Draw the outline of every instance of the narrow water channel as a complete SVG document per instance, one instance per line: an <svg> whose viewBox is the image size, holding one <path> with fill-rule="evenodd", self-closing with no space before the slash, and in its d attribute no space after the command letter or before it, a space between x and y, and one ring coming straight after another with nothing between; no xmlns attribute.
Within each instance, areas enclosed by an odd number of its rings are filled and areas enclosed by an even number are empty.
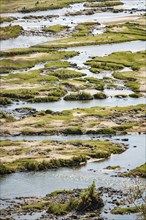
<svg viewBox="0 0 146 220"><path fill-rule="evenodd" d="M129 178L115 177L117 171L110 171L103 169L110 165L111 166L118 165L122 167L120 171L124 171L128 169L132 169L144 163L145 159L145 143L146 139L145 135L138 135L134 135L114 136L111 140L118 142L122 139L128 138L128 142L123 142L129 145L129 149L123 153L118 155L113 155L107 160L100 162L95 162L87 163L87 165L80 168L62 168L55 170L51 170L44 172L40 172L18 173L12 174L0 177L1 191L1 198L11 198L23 196L44 196L49 193L55 190L68 189L79 188L83 188L88 187L95 179L97 187L112 187L115 189L124 189L129 186L133 184L133 180ZM60 137L60 140L64 140L66 137ZM145 185L145 180L141 180L142 181ZM67 136L68 140L71 138ZM119 141L115 139L120 139ZM79 138L82 139L82 136ZM48 139L47 137L44 138Z"/></svg>

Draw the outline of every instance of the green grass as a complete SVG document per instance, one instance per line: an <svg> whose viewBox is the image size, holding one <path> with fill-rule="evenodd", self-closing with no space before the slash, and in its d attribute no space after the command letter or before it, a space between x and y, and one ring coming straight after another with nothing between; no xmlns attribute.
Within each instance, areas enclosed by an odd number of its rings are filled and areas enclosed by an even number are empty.
<svg viewBox="0 0 146 220"><path fill-rule="evenodd" d="M126 42L130 41L139 40L145 40L145 36L139 35L125 34L121 32L122 33L107 33L99 35L91 36L84 36L74 37L57 40L50 42L48 42L36 45L35 47L46 48L63 48L79 46L97 45L107 44L114 43Z"/></svg>
<svg viewBox="0 0 146 220"><path fill-rule="evenodd" d="M101 57L96 57L91 60L86 62L86 64L91 66L91 68L95 68L98 70L96 71L105 70L117 70L121 69L125 67L131 67L133 71L134 70L138 70L137 71L141 68L145 66L146 53L142 51L142 52L133 53L129 51L127 52L116 52L111 54L107 56ZM133 79L132 76L126 79L130 80ZM124 74L124 72L122 72L121 75L122 77ZM120 78L123 79L125 78ZM125 76L126 78L126 75Z"/></svg>
<svg viewBox="0 0 146 220"><path fill-rule="evenodd" d="M4 23L5 22L10 22L16 20L16 18L14 17L1 17L0 15L0 24Z"/></svg>
<svg viewBox="0 0 146 220"><path fill-rule="evenodd" d="M36 203L28 205L26 205L22 206L22 209L25 210L41 210L45 207L48 207L50 204L51 203L47 201L43 201L43 202Z"/></svg>
<svg viewBox="0 0 146 220"><path fill-rule="evenodd" d="M89 77L84 78L89 82L95 85L95 89L99 90L103 90L104 88L104 82L98 79L99 78Z"/></svg>
<svg viewBox="0 0 146 220"><path fill-rule="evenodd" d="M140 212L140 208L142 207L139 206L137 207L128 207L124 208L120 207L116 208L111 211L112 214L123 214L132 213L136 213Z"/></svg>
<svg viewBox="0 0 146 220"><path fill-rule="evenodd" d="M65 68L71 67L71 63L70 63L66 61L54 61L47 63L45 66L46 68L51 69Z"/></svg>
<svg viewBox="0 0 146 220"><path fill-rule="evenodd" d="M122 24L111 25L107 27L107 32L111 32L118 33L120 31L121 31L126 34L141 35L146 36L145 30L146 32L145 22L145 18L143 17L139 19L134 21L129 22Z"/></svg>
<svg viewBox="0 0 146 220"><path fill-rule="evenodd" d="M12 103L11 99L4 97L0 97L0 105L8 105Z"/></svg>
<svg viewBox="0 0 146 220"><path fill-rule="evenodd" d="M130 94L129 96L133 98L138 98L142 97L142 94L141 94L137 92Z"/></svg>
<svg viewBox="0 0 146 220"><path fill-rule="evenodd" d="M51 51L49 52L36 53L38 52L31 54L25 54L21 56L15 56L15 60L11 57L7 59L0 60L0 69L1 73L9 72L13 70L17 70L29 68L33 67L38 63L50 61L56 61L64 59L68 59L69 58L77 55L78 53L74 51L55 51L51 52Z"/></svg>
<svg viewBox="0 0 146 220"><path fill-rule="evenodd" d="M99 3L101 2L95 3L87 3L86 2L85 7L110 7L115 6L122 5L125 3L118 1L104 1L106 2L103 2Z"/></svg>
<svg viewBox="0 0 146 220"><path fill-rule="evenodd" d="M80 190L62 190L56 191L50 194L46 197L42 198L41 202L35 203L31 202L31 204L24 205L21 207L23 212L25 210L30 211L43 210L47 209L47 213L52 214L56 216L61 216L65 215L69 213L76 212L76 213L80 212L80 213L93 211L97 211L99 212L100 210L104 205L103 201L99 193L96 188L95 182L93 182L88 188ZM63 197L65 202L62 202L62 199L60 199L60 195Z"/></svg>
<svg viewBox="0 0 146 220"><path fill-rule="evenodd" d="M130 171L127 175L130 176L137 176L141 177L146 178L146 164L145 164L141 165L141 166L134 169Z"/></svg>
<svg viewBox="0 0 146 220"><path fill-rule="evenodd" d="M140 88L140 84L137 82L129 81L131 82L127 82L125 85L131 89L132 91L137 92L138 92Z"/></svg>
<svg viewBox="0 0 146 220"><path fill-rule="evenodd" d="M25 73L10 74L6 76L2 76L1 78L5 81L5 83L12 85L10 84L38 84L43 82L44 84L44 82L48 83L46 84L51 83L51 84L57 82L59 79L57 77L50 75L46 73L47 74L42 74L42 70L32 70L34 71L29 71ZM40 86L39 84L38 87Z"/></svg>
<svg viewBox="0 0 146 220"><path fill-rule="evenodd" d="M42 30L46 32L50 32L57 33L62 31L68 28L68 26L62 25L58 25L60 24L56 25L55 25L43 28Z"/></svg>
<svg viewBox="0 0 146 220"><path fill-rule="evenodd" d="M10 38L14 38L18 37L21 33L23 29L21 26L17 25L13 26L0 27L0 40L6 40Z"/></svg>
<svg viewBox="0 0 146 220"><path fill-rule="evenodd" d="M10 98L15 100L16 99L25 100L29 102L48 102L57 101L66 94L66 90L58 86L57 87L51 86L47 86L48 85L44 86L38 86L37 88L27 89L19 89L7 90L3 90L0 95L1 95L2 98L1 99L5 100L5 98ZM41 92L45 92L45 94L41 96Z"/></svg>
<svg viewBox="0 0 146 220"><path fill-rule="evenodd" d="M131 22L126 23L118 29L119 25L115 25L114 29L109 26L109 30L107 27L107 32L103 34L99 35L91 36L85 36L88 32L87 27L87 25L81 24L79 24L84 26L81 26L75 28L80 28L79 33L81 32L84 36L77 36L72 37L58 40L56 40L52 42L48 42L37 45L37 47L44 48L63 48L79 46L98 45L105 44L125 42L137 40L146 40L146 35L144 34L145 28L144 30L144 25L141 21L140 19L136 21L138 23L134 24ZM126 26L127 30L125 32L125 28ZM138 28L138 32L137 30Z"/></svg>
<svg viewBox="0 0 146 220"><path fill-rule="evenodd" d="M38 11L42 10L55 9L66 7L70 4L82 2L84 2L84 0L60 0L58 4L58 0L48 0L50 1L41 0L35 1L37 0L31 0L28 2L27 2L24 0L17 0L17 2L14 0L8 1L10 0L0 0L0 5L1 5L0 9L0 13L15 12L21 11L24 12Z"/></svg>
<svg viewBox="0 0 146 220"><path fill-rule="evenodd" d="M126 150L125 146L114 143L107 141L103 141L97 140L95 141L91 140L85 141L81 140L65 141L50 141L46 140L46 141L16 141L0 141L0 145L2 157L5 157L7 160L7 162L1 163L0 170L0 174L2 174L20 171L37 171L46 170L54 168L65 167L75 167L80 165L86 163L87 159L94 158L108 158L112 154L122 153ZM70 129L64 129L63 134L67 135L71 134L74 135L79 134L79 135L83 134L79 127L70 127ZM57 158L52 160L51 155L55 153ZM11 161L12 156L16 156L15 160ZM48 160L49 156L51 158ZM65 158L68 157L68 159ZM40 123L42 122L37 122Z"/></svg>
<svg viewBox="0 0 146 220"><path fill-rule="evenodd" d="M100 24L97 22L82 22L84 23L79 23L75 28L72 35L73 37L86 36L92 33L92 30L98 25Z"/></svg>
<svg viewBox="0 0 146 220"><path fill-rule="evenodd" d="M0 119L4 119L6 123L7 122L11 122L15 121L14 117L8 114L1 112L0 113Z"/></svg>
<svg viewBox="0 0 146 220"><path fill-rule="evenodd" d="M21 171L40 171L45 170L62 167L73 167L80 166L81 163L86 163L87 160L86 157L82 156L76 156L78 157L73 157L70 159L52 159L49 161L44 161L38 162L32 159L20 159L13 162L7 163L0 163L0 175L2 175L14 172Z"/></svg>
<svg viewBox="0 0 146 220"><path fill-rule="evenodd" d="M93 96L89 93L84 92L81 92L77 93L72 93L68 95L67 94L64 98L64 100L69 101L73 101L80 100L78 101L83 100L92 100L93 98Z"/></svg>
<svg viewBox="0 0 146 220"><path fill-rule="evenodd" d="M97 99L106 99L107 98L106 94L102 93L96 93L95 95L94 93L94 98Z"/></svg>
<svg viewBox="0 0 146 220"><path fill-rule="evenodd" d="M64 69L59 69L61 70L57 70L51 73L52 75L59 78L60 79L64 79L73 78L85 76L86 74L72 70Z"/></svg>

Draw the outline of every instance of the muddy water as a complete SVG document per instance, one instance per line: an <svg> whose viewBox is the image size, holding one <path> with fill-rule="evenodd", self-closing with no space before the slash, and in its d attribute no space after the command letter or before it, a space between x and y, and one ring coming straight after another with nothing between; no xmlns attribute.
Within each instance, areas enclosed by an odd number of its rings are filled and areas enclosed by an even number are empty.
<svg viewBox="0 0 146 220"><path fill-rule="evenodd" d="M17 173L9 175L4 176L0 178L1 188L1 198L13 198L17 196L42 196L55 190L61 189L84 188L91 184L95 179L97 187L103 186L108 187L112 187L115 189L124 189L129 186L133 184L133 180L128 178L116 177L112 176L115 175L117 171L109 171L105 169L108 166L118 165L122 167L121 172L128 169L132 169L144 163L145 159L145 135L127 135L125 136L117 136L112 138L113 141L118 138L122 139L123 138L128 138L129 140L125 143L129 145L129 149L123 153L119 155L112 155L111 158L102 162L96 162L88 163L87 165L77 169L77 168L72 169L66 168L55 170L50 170L45 172L27 173ZM136 148L132 147L136 144ZM140 180L144 183L146 181ZM82 139L82 137L79 138Z"/></svg>

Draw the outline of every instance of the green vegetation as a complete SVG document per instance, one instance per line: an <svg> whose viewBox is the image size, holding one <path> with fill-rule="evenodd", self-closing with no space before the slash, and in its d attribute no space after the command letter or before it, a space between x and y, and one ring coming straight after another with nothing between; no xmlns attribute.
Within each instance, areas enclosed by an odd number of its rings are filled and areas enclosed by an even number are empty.
<svg viewBox="0 0 146 220"><path fill-rule="evenodd" d="M145 105L136 105L138 106L116 107L96 107L77 109L68 110L60 112L55 112L57 113L51 115L50 113L38 114L34 117L30 116L24 119L19 120L18 122L12 123L9 122L2 131L1 129L2 135L6 129L9 133L13 132L13 134L22 134L26 135L53 134L59 134L63 133L65 129L71 128L72 131L73 128L79 128L84 134L88 133L93 134L116 134L128 132L138 132L139 130L144 131L143 119L145 111ZM121 120L125 118L126 116L126 122L121 125ZM132 117L138 112L139 118ZM133 118L132 123L131 118ZM39 122L39 127L37 126Z"/></svg>
<svg viewBox="0 0 146 220"><path fill-rule="evenodd" d="M144 32L145 24L142 17L142 22L139 18L136 22L136 28L135 30L135 24L134 24L131 22L123 24L122 25L119 29L118 27L120 27L117 25L116 24L114 29L109 27L109 30L107 27L107 32L103 34L99 35L91 36L85 36L87 33L88 32L87 27L85 27L81 26L79 31L76 36L70 38L66 38L58 40L56 40L52 42L48 42L37 45L37 47L44 48L63 48L79 46L95 45L106 44L122 42L125 42L137 40L145 40L146 38ZM77 35L81 32L83 35L84 36ZM126 26L127 30L125 32L125 28ZM82 24L85 26L88 26L86 25ZM136 30L137 29L138 29L138 31Z"/></svg>
<svg viewBox="0 0 146 220"><path fill-rule="evenodd" d="M139 98L143 96L139 93L137 92L136 92L129 95L129 96L133 98Z"/></svg>
<svg viewBox="0 0 146 220"><path fill-rule="evenodd" d="M103 201L100 197L98 191L96 190L96 186L94 181L93 183L88 189L82 190L81 195L80 193L79 198L75 199L71 199L69 203L61 204L62 203L52 204L50 205L48 211L49 213L53 213L55 215L64 215L74 210L75 210L78 212L87 212L92 211L99 210L104 206Z"/></svg>
<svg viewBox="0 0 146 220"><path fill-rule="evenodd" d="M93 97L90 93L84 92L80 92L78 93L72 93L68 95L67 94L64 98L64 100L69 101L84 100L92 100L93 98Z"/></svg>
<svg viewBox="0 0 146 220"><path fill-rule="evenodd" d="M110 32L117 33L122 31L125 35L126 34L141 35L146 36L145 30L146 31L145 23L146 19L145 17L142 17L136 20L132 21L122 24L111 25L107 27L107 32Z"/></svg>
<svg viewBox="0 0 146 220"><path fill-rule="evenodd" d="M63 134L68 135L82 135L83 133L83 131L78 127L71 127L69 128L65 128L62 132Z"/></svg>
<svg viewBox="0 0 146 220"><path fill-rule="evenodd" d="M42 70L32 70L34 71L29 71L24 73L10 74L6 76L2 76L1 79L7 84L11 86L11 84L19 84L19 85L23 84L27 85L25 84L39 84L43 83L44 85L45 81L48 85L48 83L52 83L50 84L57 82L59 79L58 78L47 73L46 74L42 74ZM40 87L40 85L37 86Z"/></svg>
<svg viewBox="0 0 146 220"><path fill-rule="evenodd" d="M126 42L130 41L139 40L145 40L145 36L141 35L124 34L119 32L120 33L107 33L99 35L91 36L81 36L77 37L67 38L62 39L44 43L36 45L35 47L44 48L63 48L79 46L97 45L107 44L114 43Z"/></svg>
<svg viewBox="0 0 146 220"><path fill-rule="evenodd" d="M0 175L6 174L14 172L23 171L38 171L45 170L62 167L71 167L80 166L81 163L86 163L87 160L86 157L82 156L77 156L79 157L73 157L70 159L52 159L48 161L44 161L38 162L36 160L26 159L19 159L13 162L5 163L0 163Z"/></svg>
<svg viewBox="0 0 146 220"><path fill-rule="evenodd" d="M10 22L15 20L17 18L11 17L1 17L0 15L0 24L4 23L5 22Z"/></svg>
<svg viewBox="0 0 146 220"><path fill-rule="evenodd" d="M51 73L52 75L59 78L60 79L65 79L79 77L85 76L86 74L72 70L65 69L61 69L59 70L54 71L56 72Z"/></svg>
<svg viewBox="0 0 146 220"><path fill-rule="evenodd" d="M5 40L10 38L14 38L18 37L21 33L23 29L21 26L17 25L13 26L0 27L0 40Z"/></svg>
<svg viewBox="0 0 146 220"><path fill-rule="evenodd" d="M126 175L131 176L137 176L141 177L146 178L146 164L145 164L141 165L141 166L136 168L132 170L128 173L125 175L128 176Z"/></svg>
<svg viewBox="0 0 146 220"><path fill-rule="evenodd" d="M73 32L72 36L77 37L82 36L86 36L92 33L92 30L98 26L100 24L96 22L83 22L85 23L81 23L76 26Z"/></svg>
<svg viewBox="0 0 146 220"><path fill-rule="evenodd" d="M66 61L54 61L47 63L45 66L46 68L51 69L64 68L66 68L71 67L71 63L70 63Z"/></svg>
<svg viewBox="0 0 146 220"><path fill-rule="evenodd" d="M10 0L0 0L0 6L1 4L0 13L16 12L20 11L25 13L26 12L37 11L41 11L51 9L56 9L66 7L70 4L82 2L84 2L84 0L60 0L58 5L58 0L51 0L47 1L41 0L38 1L34 0L30 0L29 3L24 0L17 0L17 2L14 0L8 1ZM89 1L93 1L95 0L91 0Z"/></svg>
<svg viewBox="0 0 146 220"><path fill-rule="evenodd" d="M142 52L133 53L129 51L127 52L116 52L111 54L107 56L101 57L96 57L91 60L86 62L86 65L90 65L92 69L93 68L97 68L97 72L99 72L102 70L110 70L112 71L122 69L125 67L131 67L133 71L137 70L137 72L141 68L145 66L146 53L142 51ZM131 80L133 80L132 76L133 72L131 75L131 77L126 76L125 72L121 72L119 75L121 74L121 78L119 79L123 79L122 75L123 76L124 75L126 79ZM130 75L130 70L129 73Z"/></svg>
<svg viewBox="0 0 146 220"><path fill-rule="evenodd" d="M94 96L95 99L106 99L107 98L106 94L102 93L96 93Z"/></svg>
<svg viewBox="0 0 146 220"><path fill-rule="evenodd" d="M58 86L57 87L49 86L39 86L39 87L31 89L22 89L4 90L1 93L1 97L8 98L6 97L10 98L14 100L18 99L23 100L30 102L48 102L57 101L66 94L66 90L65 90Z"/></svg>
<svg viewBox="0 0 146 220"><path fill-rule="evenodd" d="M93 211L99 209L100 209L104 206L103 201L99 196L99 194L97 190L96 191L96 186L94 181L91 186L87 189L85 189L81 195L81 201L77 209L79 210L77 211Z"/></svg>
<svg viewBox="0 0 146 220"><path fill-rule="evenodd" d="M129 83L128 81L125 85L131 89L132 91L137 92L139 91L140 85L138 82L130 81Z"/></svg>
<svg viewBox="0 0 146 220"><path fill-rule="evenodd" d="M108 166L104 169L112 170L121 169L121 167L119 166Z"/></svg>
<svg viewBox="0 0 146 220"><path fill-rule="evenodd" d="M78 53L74 51L49 51L51 52L46 53L48 52L36 53L38 52L31 54L33 53L29 54L29 53L25 55L21 56L15 56L15 60L11 57L7 59L0 60L0 69L1 73L5 73L9 72L13 70L17 70L29 68L33 67L38 63L50 61L56 61L63 59L67 59L71 57L76 56Z"/></svg>
<svg viewBox="0 0 146 220"><path fill-rule="evenodd" d="M1 121L4 120L6 122L11 122L15 121L14 117L8 114L1 112L0 113L0 117Z"/></svg>
<svg viewBox="0 0 146 220"><path fill-rule="evenodd" d="M4 97L0 97L0 105L7 105L12 103L11 99Z"/></svg>
<svg viewBox="0 0 146 220"><path fill-rule="evenodd" d="M43 28L43 31L47 32L51 32L56 33L60 32L68 28L68 26L62 25L54 25L52 26L51 26Z"/></svg>
<svg viewBox="0 0 146 220"><path fill-rule="evenodd" d="M26 205L22 206L22 209L25 210L41 210L45 207L49 207L47 206L51 203L47 201L42 201L44 202L35 203L30 205Z"/></svg>
<svg viewBox="0 0 146 220"><path fill-rule="evenodd" d="M0 173L3 174L6 172L29 171L38 171L62 167L74 167L86 163L87 159L94 158L108 158L112 154L122 153L127 148L123 145L117 144L107 141L102 141L98 140L94 141L90 140L86 141L79 140L71 141L51 141L47 140L43 141L13 141L5 140L0 142L0 146L1 158L3 158L3 163L1 160L1 168ZM71 134L75 135L78 134L82 134L79 129L73 130L64 130L64 134ZM54 159L54 154L55 156L56 159Z"/></svg>
<svg viewBox="0 0 146 220"><path fill-rule="evenodd" d="M1 96L4 97L12 98L19 99L17 98L22 99L27 99L25 100L32 98L36 95L37 95L38 91L37 91L34 89L20 89L18 90L6 90L1 93Z"/></svg>
<svg viewBox="0 0 146 220"><path fill-rule="evenodd" d="M22 210L32 211L37 210L42 210L46 209L48 213L50 213L54 215L59 216L67 214L71 212L80 213L93 211L97 211L99 212L100 210L104 205L102 198L101 198L99 193L96 189L96 186L94 181L91 186L90 186L86 189L82 190L78 189L72 190L62 190L56 191L52 193L46 197L42 198L42 200L37 203L33 201L30 201L30 204L24 205L22 206ZM63 197L65 202L62 202L62 198Z"/></svg>
<svg viewBox="0 0 146 220"><path fill-rule="evenodd" d="M146 55L145 51L143 51L135 53L129 51L127 52L116 52L104 57L95 57L85 63L85 64L91 66L90 70L95 73L99 73L103 71L103 70L107 71L114 71L122 69L125 67L129 67L133 70L132 71L128 71L114 72L113 75L116 79L124 80L125 86L129 87L133 92L143 91L144 87L145 78L144 71ZM138 95L134 95L135 97Z"/></svg>
<svg viewBox="0 0 146 220"><path fill-rule="evenodd" d="M136 213L140 212L140 208L142 208L140 206L136 207L135 206L133 207L126 207L124 208L120 207L116 208L111 211L113 215L114 214L123 214L132 213Z"/></svg>
<svg viewBox="0 0 146 220"><path fill-rule="evenodd" d="M95 89L99 90L103 90L104 88L104 82L98 79L99 78L89 77L84 78L89 82L94 84L95 85Z"/></svg>
<svg viewBox="0 0 146 220"><path fill-rule="evenodd" d="M110 7L115 6L122 5L125 3L118 1L104 1L106 2L103 2L99 3L101 2L95 3L87 3L86 2L85 7Z"/></svg>

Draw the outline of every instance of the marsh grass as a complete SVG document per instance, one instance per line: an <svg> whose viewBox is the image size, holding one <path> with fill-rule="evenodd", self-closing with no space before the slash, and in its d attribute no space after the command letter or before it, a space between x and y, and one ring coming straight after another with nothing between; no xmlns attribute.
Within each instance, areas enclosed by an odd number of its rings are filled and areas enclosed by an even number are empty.
<svg viewBox="0 0 146 220"><path fill-rule="evenodd" d="M0 27L0 40L6 40L10 38L14 38L18 37L21 33L23 29L21 26L17 25L13 26Z"/></svg>

